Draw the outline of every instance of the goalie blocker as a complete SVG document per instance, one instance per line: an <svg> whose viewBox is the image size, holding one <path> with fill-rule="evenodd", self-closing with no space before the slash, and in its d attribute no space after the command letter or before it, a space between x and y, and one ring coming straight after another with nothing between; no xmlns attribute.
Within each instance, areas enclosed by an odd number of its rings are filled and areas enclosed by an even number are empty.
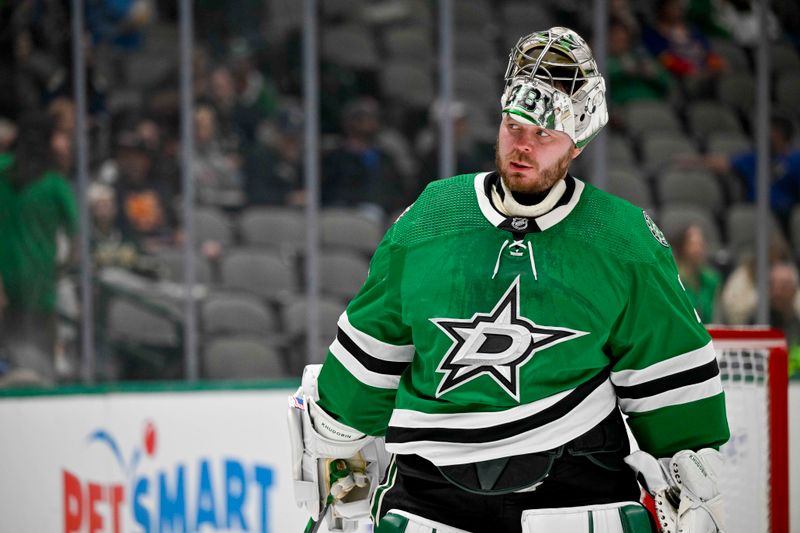
<svg viewBox="0 0 800 533"><path fill-rule="evenodd" d="M289 400L288 424L292 451L292 467L296 504L307 509L313 521L318 522L327 516L328 530L333 533L355 531L359 520L368 516L370 499L388 464L388 456L384 448L382 439L367 436L336 420L317 405L318 397L316 382L321 365L308 365L304 371L301 386Z"/></svg>

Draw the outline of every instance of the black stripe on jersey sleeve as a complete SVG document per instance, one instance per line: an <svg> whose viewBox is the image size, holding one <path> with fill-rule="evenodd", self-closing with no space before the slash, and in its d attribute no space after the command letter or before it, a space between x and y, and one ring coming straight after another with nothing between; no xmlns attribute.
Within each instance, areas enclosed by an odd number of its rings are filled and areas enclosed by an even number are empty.
<svg viewBox="0 0 800 533"><path fill-rule="evenodd" d="M398 376L402 374L408 366L409 362L397 362L381 360L369 354L363 350L340 328L338 328L337 335L337 339L344 349L349 353L366 369L375 373Z"/></svg>
<svg viewBox="0 0 800 533"><path fill-rule="evenodd" d="M482 443L496 441L511 437L537 428L566 416L597 388L607 381L608 375L607 371L603 371L577 387L564 398L550 407L528 417L494 426L474 429L460 428L416 428L389 426L386 435L386 443L401 443L421 441L429 441L463 443Z"/></svg>
<svg viewBox="0 0 800 533"><path fill-rule="evenodd" d="M615 386L616 393L619 398L632 399L641 399L686 386L701 383L719 375L719 368L716 359L715 359L706 364L670 375L659 378L640 384L629 386Z"/></svg>

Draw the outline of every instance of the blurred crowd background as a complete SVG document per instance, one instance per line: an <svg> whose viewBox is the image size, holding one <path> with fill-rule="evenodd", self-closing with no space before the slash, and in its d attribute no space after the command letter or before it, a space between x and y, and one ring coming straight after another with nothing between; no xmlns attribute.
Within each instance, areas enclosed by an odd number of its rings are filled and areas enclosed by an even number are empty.
<svg viewBox="0 0 800 533"><path fill-rule="evenodd" d="M73 80L70 2L63 0L0 0L0 387L59 384L80 381L80 321L95 322L96 380L180 379L183 375L183 240L177 2L164 0L85 0L90 187L88 191L94 317L80 317ZM574 163L571 173L647 209L670 240L684 285L704 323L751 324L755 319L755 48L769 39L771 68L769 292L771 324L785 330L793 349L792 372L800 367L800 294L797 263L800 258L800 6L795 0L769 1L769 35L759 33L757 3L746 0L610 0L606 78L609 84L608 175L601 181L593 170L592 146ZM193 122L197 286L189 288L198 305L200 376L205 379L257 379L296 376L306 360L305 206L302 83L302 2L295 0L194 1ZM365 277L371 253L392 221L438 173L439 126L445 111L437 101L438 67L437 3L433 0L320 0L319 73L321 145L320 342L323 350L335 336L336 320ZM492 170L501 91L508 50L522 34L560 24L573 28L593 42L591 3L575 0L521 1L455 0L454 4L454 102L451 107L458 173Z"/></svg>

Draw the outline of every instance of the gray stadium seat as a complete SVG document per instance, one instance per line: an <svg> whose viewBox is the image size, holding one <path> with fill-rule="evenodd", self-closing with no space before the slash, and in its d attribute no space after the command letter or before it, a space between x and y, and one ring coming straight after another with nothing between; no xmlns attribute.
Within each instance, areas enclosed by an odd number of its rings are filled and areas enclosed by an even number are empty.
<svg viewBox="0 0 800 533"><path fill-rule="evenodd" d="M714 132L710 133L707 139L707 152L710 154L722 154L731 155L748 151L752 148L752 143L749 137L741 133L723 131L721 132Z"/></svg>
<svg viewBox="0 0 800 533"><path fill-rule="evenodd" d="M231 219L223 212L217 209L205 207L196 207L194 211L195 236L198 245L209 240L217 241L224 246L230 245L233 241L233 225Z"/></svg>
<svg viewBox="0 0 800 533"><path fill-rule="evenodd" d="M708 171L702 170L670 169L660 174L656 179L659 197L662 205L676 204L695 205L709 210L713 213L719 213L724 206L724 196L722 188L716 177Z"/></svg>
<svg viewBox="0 0 800 533"><path fill-rule="evenodd" d="M494 13L487 0L472 0L468 2L461 2L457 9L453 9L453 22L456 29L468 29L476 31L482 31L487 23L493 19Z"/></svg>
<svg viewBox="0 0 800 533"><path fill-rule="evenodd" d="M630 103L624 107L625 126L632 139L637 139L641 136L654 130L654 125L657 125L657 131L662 132L673 132L677 133L682 131L682 127L676 113L668 103L659 101L639 101ZM647 120L642 120L642 117L647 117Z"/></svg>
<svg viewBox="0 0 800 533"><path fill-rule="evenodd" d="M553 6L547 7L541 2L526 2L514 1L506 4L501 10L501 20L502 28L500 34L502 51L505 52L515 45L518 39L533 32L562 24L558 22L555 12L559 7Z"/></svg>
<svg viewBox="0 0 800 533"><path fill-rule="evenodd" d="M650 187L643 177L632 171L621 169L609 170L608 179L608 192L624 199L648 211L652 208L654 204Z"/></svg>
<svg viewBox="0 0 800 533"><path fill-rule="evenodd" d="M702 141L706 139L711 133L720 132L742 133L742 127L735 113L723 104L716 101L698 101L689 104L686 113L690 131L695 138Z"/></svg>
<svg viewBox="0 0 800 533"><path fill-rule="evenodd" d="M402 62L415 62L425 66L435 64L437 57L437 52L434 46L430 35L425 27L412 27L389 28L385 33L384 37L387 53L390 59Z"/></svg>
<svg viewBox="0 0 800 533"><path fill-rule="evenodd" d="M221 266L222 286L227 289L240 290L263 297L278 301L292 293L295 289L296 285L294 273L278 254L256 249L241 249L231 251L223 255Z"/></svg>
<svg viewBox="0 0 800 533"><path fill-rule="evenodd" d="M364 6L364 0L326 0L320 3L322 14L326 19L330 19L345 20L358 23L361 16L361 11Z"/></svg>
<svg viewBox="0 0 800 533"><path fill-rule="evenodd" d="M707 249L709 256L715 256L722 248L722 243L719 228L713 216L709 211L697 206L672 204L661 208L655 220L668 239L674 239L678 232L683 230L688 224L696 224L701 228L705 237Z"/></svg>
<svg viewBox="0 0 800 533"><path fill-rule="evenodd" d="M158 251L156 255L159 262L163 265L165 274L164 279L175 282L184 282L184 271L183 250L179 248L167 248ZM197 282L207 284L213 282L213 276L211 268L205 257L198 253L195 253L195 269Z"/></svg>
<svg viewBox="0 0 800 533"><path fill-rule="evenodd" d="M335 27L323 27L321 39L321 52L324 59L341 66L359 70L376 70L379 65L378 56L376 50L376 44L372 36L364 26L359 24L348 24Z"/></svg>
<svg viewBox="0 0 800 533"><path fill-rule="evenodd" d="M787 72L778 77L775 89L777 105L783 108L788 109L795 113L800 113L800 104L798 96L800 93L800 73L796 72Z"/></svg>
<svg viewBox="0 0 800 533"><path fill-rule="evenodd" d="M625 137L620 135L609 135L608 140L608 157L609 165L618 166L616 165L629 167L636 165L636 158L631 141Z"/></svg>
<svg viewBox="0 0 800 533"><path fill-rule="evenodd" d="M499 95L501 90L498 81L498 77L494 74L481 69L469 66L457 67L454 72L454 90L456 98L470 102L485 103L487 95Z"/></svg>
<svg viewBox="0 0 800 533"><path fill-rule="evenodd" d="M372 219L361 214L356 210L350 209L330 208L323 209L320 215L320 233L322 246L330 249L343 248L357 251L370 256L377 247L382 237L383 223L377 223Z"/></svg>
<svg viewBox="0 0 800 533"><path fill-rule="evenodd" d="M258 297L248 294L231 293L231 294L218 293L210 296L203 302L201 312L202 332L207 335L234 334L250 334L263 337L272 336L278 331L278 324L270 309Z"/></svg>
<svg viewBox="0 0 800 533"><path fill-rule="evenodd" d="M725 222L728 241L728 245L732 253L739 257L743 256L754 251L755 247L756 233L756 205L747 203L740 203L729 207L726 213ZM778 224L774 216L771 212L769 215L770 235L774 236L783 237Z"/></svg>
<svg viewBox="0 0 800 533"><path fill-rule="evenodd" d="M289 367L291 372L298 373L307 362L307 345L306 336L310 319L308 315L308 308L306 300L301 298L290 303L282 309L282 313L288 348L289 358ZM346 306L342 302L325 298L321 298L319 302L319 333L318 342L320 351L317 355L317 359L311 362L319 363L323 361L329 345L335 340L338 327L337 323L339 318Z"/></svg>
<svg viewBox="0 0 800 533"><path fill-rule="evenodd" d="M785 42L777 42L771 44L769 52L770 56L770 67L773 74L780 75L784 73L797 73L800 69L800 56L792 44Z"/></svg>
<svg viewBox="0 0 800 533"><path fill-rule="evenodd" d="M744 49L733 41L727 38L710 38L711 50L722 57L730 67L730 71L746 72L750 72L751 69L747 55Z"/></svg>
<svg viewBox="0 0 800 533"><path fill-rule="evenodd" d="M720 77L716 83L716 95L720 102L730 106L741 113L747 113L753 108L755 100L755 85L753 75L747 72L733 72Z"/></svg>
<svg viewBox="0 0 800 533"><path fill-rule="evenodd" d="M290 32L301 28L303 20L303 3L295 0L269 0L268 16L266 18L266 28L273 42L281 42Z"/></svg>
<svg viewBox="0 0 800 533"><path fill-rule="evenodd" d="M472 29L468 28L457 28L454 29L453 42L453 54L455 65L469 65L473 67L483 68L486 67L490 70L494 67L497 60L494 50L495 48L494 43L490 35L484 32L476 32Z"/></svg>
<svg viewBox="0 0 800 533"><path fill-rule="evenodd" d="M547 28L558 25L555 17L551 9L540 3L536 3L520 1L511 1L504 4L501 13L504 28L511 27L526 26L529 28ZM513 33L514 42L509 44L509 48L516 43L516 39L523 36L524 33ZM531 33L534 29L529 29L526 33Z"/></svg>
<svg viewBox="0 0 800 533"><path fill-rule="evenodd" d="M657 131L642 139L642 148L643 166L646 172L651 173L659 171L671 165L674 159L683 156L687 156L694 157L698 156L698 150L692 141L687 137L681 134Z"/></svg>
<svg viewBox="0 0 800 533"><path fill-rule="evenodd" d="M238 219L238 225L243 245L248 246L267 246L279 248L285 248L295 251L305 246L306 230L303 211L298 209L275 207L252 207L245 210Z"/></svg>
<svg viewBox="0 0 800 533"><path fill-rule="evenodd" d="M406 106L423 109L427 109L435 96L435 91L432 76L428 69L424 68L417 63L388 62L380 71L380 80L383 94L390 100Z"/></svg>
<svg viewBox="0 0 800 533"><path fill-rule="evenodd" d="M206 346L202 354L202 367L204 377L208 379L261 379L284 378L289 377L288 373L279 351L273 346L254 338L241 336L225 337L211 340Z"/></svg>
<svg viewBox="0 0 800 533"><path fill-rule="evenodd" d="M282 310L282 315L285 332L291 339L306 334L310 320L306 298L300 297L289 302ZM336 335L338 318L344 312L346 305L340 301L322 297L319 301L319 317L320 335L328 338L328 343L332 342Z"/></svg>
<svg viewBox="0 0 800 533"><path fill-rule="evenodd" d="M328 251L322 253L320 257L320 287L323 294L346 301L350 300L360 288L365 280L370 265L363 255L354 252L344 251Z"/></svg>
<svg viewBox="0 0 800 533"><path fill-rule="evenodd" d="M108 333L112 340L131 342L154 346L177 347L180 341L178 332L174 323L167 318L138 304L119 298L114 298L110 303L108 309Z"/></svg>

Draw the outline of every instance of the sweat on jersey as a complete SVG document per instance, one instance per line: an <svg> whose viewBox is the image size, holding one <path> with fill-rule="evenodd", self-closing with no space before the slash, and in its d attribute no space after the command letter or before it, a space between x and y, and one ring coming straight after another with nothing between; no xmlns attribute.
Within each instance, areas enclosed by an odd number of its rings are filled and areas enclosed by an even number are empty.
<svg viewBox="0 0 800 533"><path fill-rule="evenodd" d="M683 288L666 239L642 209L567 175L565 193L550 212L533 218L503 216L492 204L491 191L498 179L496 173L480 173L433 182L387 232L372 259L367 279L338 321L338 331L319 376L320 405L339 420L369 435L385 436L388 452L419 455L439 466L468 463L553 449L585 433L620 406L641 449L657 457L670 456L682 449L722 445L729 436L719 370L709 334L701 324Z"/></svg>

